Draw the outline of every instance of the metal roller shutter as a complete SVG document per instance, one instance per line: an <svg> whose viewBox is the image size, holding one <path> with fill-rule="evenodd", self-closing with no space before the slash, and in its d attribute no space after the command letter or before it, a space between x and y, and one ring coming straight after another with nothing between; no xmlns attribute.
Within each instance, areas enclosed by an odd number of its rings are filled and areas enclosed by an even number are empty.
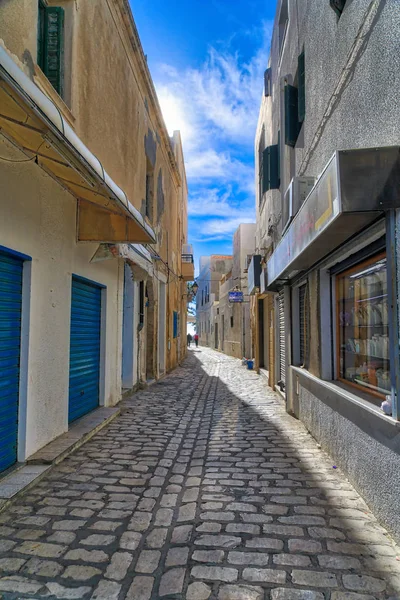
<svg viewBox="0 0 400 600"><path fill-rule="evenodd" d="M72 282L71 317L70 358L69 397L69 423L95 409L99 404L100 352L101 308L101 287L74 277Z"/></svg>
<svg viewBox="0 0 400 600"><path fill-rule="evenodd" d="M20 363L21 327L22 297L22 279L23 261L0 251L0 472L5 470L17 461L18 416L19 394Z"/></svg>
<svg viewBox="0 0 400 600"><path fill-rule="evenodd" d="M286 375L286 364L285 341L285 329L284 306L284 290L281 290L278 295L279 323L279 336L280 372L280 381L285 387Z"/></svg>

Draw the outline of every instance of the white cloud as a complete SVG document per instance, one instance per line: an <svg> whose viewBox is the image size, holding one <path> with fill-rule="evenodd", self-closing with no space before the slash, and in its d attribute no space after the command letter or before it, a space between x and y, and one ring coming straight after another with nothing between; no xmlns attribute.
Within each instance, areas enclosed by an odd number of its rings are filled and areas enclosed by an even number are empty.
<svg viewBox="0 0 400 600"><path fill-rule="evenodd" d="M264 22L259 46L251 59L246 62L242 60L239 54L228 47L222 49L210 48L205 63L199 68L188 68L180 71L169 65L162 65L160 80L155 84L166 124L170 132L179 128L182 136L190 196L189 209L192 235L199 241L227 240L241 223L255 222L253 146L263 84L263 74L268 61L272 24Z"/></svg>

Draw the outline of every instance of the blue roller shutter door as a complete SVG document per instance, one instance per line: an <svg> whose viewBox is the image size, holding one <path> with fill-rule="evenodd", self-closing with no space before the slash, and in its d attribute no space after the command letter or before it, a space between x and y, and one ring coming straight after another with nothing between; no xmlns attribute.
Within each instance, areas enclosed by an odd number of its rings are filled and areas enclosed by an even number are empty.
<svg viewBox="0 0 400 600"><path fill-rule="evenodd" d="M89 282L73 277L72 282L71 322L70 357L69 402L69 422L73 421L95 409L99 404L100 354L101 306L101 288Z"/></svg>
<svg viewBox="0 0 400 600"><path fill-rule="evenodd" d="M23 261L0 251L0 472L13 465L17 460L18 416L19 394L20 364L21 328L22 296L22 279Z"/></svg>

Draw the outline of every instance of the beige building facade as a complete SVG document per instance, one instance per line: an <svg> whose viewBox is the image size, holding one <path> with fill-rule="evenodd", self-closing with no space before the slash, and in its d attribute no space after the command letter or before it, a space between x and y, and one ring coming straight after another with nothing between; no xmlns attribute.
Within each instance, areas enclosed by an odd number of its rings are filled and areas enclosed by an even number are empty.
<svg viewBox="0 0 400 600"><path fill-rule="evenodd" d="M58 0L12 0L0 5L0 290L0 408L0 432L10 431L0 448L0 472L27 459L45 445L63 433L79 418L101 406L115 406L124 391L158 378L178 364L186 353L186 281L193 278L193 259L187 247L187 189L182 145L178 131L169 137L128 2L124 0Z"/></svg>

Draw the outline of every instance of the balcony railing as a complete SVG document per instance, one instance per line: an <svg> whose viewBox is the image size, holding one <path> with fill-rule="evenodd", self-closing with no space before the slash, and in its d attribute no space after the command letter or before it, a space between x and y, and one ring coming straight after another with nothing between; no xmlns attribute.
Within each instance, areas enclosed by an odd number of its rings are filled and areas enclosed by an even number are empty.
<svg viewBox="0 0 400 600"><path fill-rule="evenodd" d="M192 263L194 262L193 255L191 254L182 254L182 263Z"/></svg>

